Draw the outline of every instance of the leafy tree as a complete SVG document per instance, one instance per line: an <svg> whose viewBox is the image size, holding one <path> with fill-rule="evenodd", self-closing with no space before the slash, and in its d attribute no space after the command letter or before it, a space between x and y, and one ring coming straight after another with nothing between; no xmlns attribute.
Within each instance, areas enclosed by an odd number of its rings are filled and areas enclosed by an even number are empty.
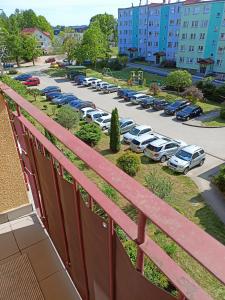
<svg viewBox="0 0 225 300"><path fill-rule="evenodd" d="M81 128L77 131L76 136L86 143L92 147L96 145L97 145L101 138L102 133L100 128L97 124L93 123L89 123L81 126Z"/></svg>
<svg viewBox="0 0 225 300"><path fill-rule="evenodd" d="M40 96L41 95L41 91L40 90L35 88L36 89L29 89L29 93L34 99L36 101L39 95Z"/></svg>
<svg viewBox="0 0 225 300"><path fill-rule="evenodd" d="M187 88L186 88L184 92L183 91L182 96L186 97L192 101L194 103L199 100L202 101L204 99L204 95L203 95L202 91L195 86L191 86Z"/></svg>
<svg viewBox="0 0 225 300"><path fill-rule="evenodd" d="M220 117L224 120L225 120L225 109L221 109L220 113Z"/></svg>
<svg viewBox="0 0 225 300"><path fill-rule="evenodd" d="M24 59L28 61L32 61L33 63L34 66L35 64L35 58L39 57L42 53L41 49L38 48L38 43L37 39L33 36L29 35L24 35L23 38L23 55L22 55Z"/></svg>
<svg viewBox="0 0 225 300"><path fill-rule="evenodd" d="M225 166L223 165L220 169L218 174L215 176L214 176L213 180L216 185L218 185L218 186L221 190L221 191L225 192Z"/></svg>
<svg viewBox="0 0 225 300"><path fill-rule="evenodd" d="M157 83L152 83L150 86L149 90L152 94L153 93L154 96L158 95L161 91L160 87L159 86Z"/></svg>
<svg viewBox="0 0 225 300"><path fill-rule="evenodd" d="M119 64L120 64L124 67L126 67L126 66L128 62L129 61L128 56L124 55L122 56L118 56L118 60Z"/></svg>
<svg viewBox="0 0 225 300"><path fill-rule="evenodd" d="M51 25L44 16L40 15L36 18L38 18L38 21L36 26L43 31L46 32L50 33L50 36L52 40L54 36L54 32Z"/></svg>
<svg viewBox="0 0 225 300"><path fill-rule="evenodd" d="M179 71L174 71L168 74L167 78L166 79L166 85L175 89L179 92L185 88L191 86L192 84L192 77L190 73L188 71L184 70L177 70Z"/></svg>
<svg viewBox="0 0 225 300"><path fill-rule="evenodd" d="M70 62L71 61L75 58L76 54L75 56L75 51L77 44L77 42L75 38L71 37L70 37L66 39L65 40L63 46L63 48L67 56L67 58Z"/></svg>
<svg viewBox="0 0 225 300"><path fill-rule="evenodd" d="M196 87L200 89L203 93L204 97L208 99L209 100L214 100L215 98L216 87L212 82L211 80L207 79L208 80L204 80L197 82Z"/></svg>
<svg viewBox="0 0 225 300"><path fill-rule="evenodd" d="M147 187L155 194L159 197L163 199L164 199L170 196L172 189L173 186L171 182L168 178L160 176L157 171L153 170L149 172L149 173L145 178L145 182Z"/></svg>
<svg viewBox="0 0 225 300"><path fill-rule="evenodd" d="M59 124L68 129L71 129L79 124L79 113L78 113L73 110L68 106L66 105L67 106L62 106L58 111L56 116L56 120Z"/></svg>
<svg viewBox="0 0 225 300"><path fill-rule="evenodd" d="M79 62L83 62L85 60L91 60L94 65L96 66L97 59L103 59L106 57L107 49L107 45L105 36L102 32L100 28L99 22L92 22L88 30L84 33L82 42L81 43L77 48L75 52L75 56Z"/></svg>
<svg viewBox="0 0 225 300"><path fill-rule="evenodd" d="M117 160L117 166L129 175L134 177L140 168L140 164L141 164L140 158L137 154L130 151L127 151L121 155Z"/></svg>
<svg viewBox="0 0 225 300"><path fill-rule="evenodd" d="M120 137L120 130L119 117L117 108L115 108L112 112L111 122L110 129L110 150L115 153L120 151L121 146Z"/></svg>

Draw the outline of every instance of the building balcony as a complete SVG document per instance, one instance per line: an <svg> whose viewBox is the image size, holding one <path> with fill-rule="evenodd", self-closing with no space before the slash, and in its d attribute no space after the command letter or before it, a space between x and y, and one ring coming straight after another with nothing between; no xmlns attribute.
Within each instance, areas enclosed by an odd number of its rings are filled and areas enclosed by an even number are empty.
<svg viewBox="0 0 225 300"><path fill-rule="evenodd" d="M223 284L225 284L225 247L197 226L176 211L166 203L119 169L68 131L24 99L9 87L0 83L0 130L1 134L0 145L1 156L0 197L4 203L8 203L11 210L7 212L7 206L2 207L0 233L0 299L9 300L75 299L92 300L144 300L148 299L161 300L209 300L213 298L179 266L148 234L147 226L150 221L164 234L168 237ZM43 134L44 128L96 174L120 194L137 214L136 222L132 219L102 192L93 181L80 170L49 140ZM155 285L145 277L146 260L150 260L168 280L170 288L162 289ZM133 244L132 263L124 242ZM26 211L25 207L29 207L30 211Z"/></svg>

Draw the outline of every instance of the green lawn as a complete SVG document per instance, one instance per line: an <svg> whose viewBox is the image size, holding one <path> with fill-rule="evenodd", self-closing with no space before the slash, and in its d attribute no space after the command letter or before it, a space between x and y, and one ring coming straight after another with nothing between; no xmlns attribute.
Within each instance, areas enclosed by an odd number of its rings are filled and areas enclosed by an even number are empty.
<svg viewBox="0 0 225 300"><path fill-rule="evenodd" d="M205 125L215 127L221 127L225 126L225 120L220 117L218 117L209 121L203 121L202 123Z"/></svg>

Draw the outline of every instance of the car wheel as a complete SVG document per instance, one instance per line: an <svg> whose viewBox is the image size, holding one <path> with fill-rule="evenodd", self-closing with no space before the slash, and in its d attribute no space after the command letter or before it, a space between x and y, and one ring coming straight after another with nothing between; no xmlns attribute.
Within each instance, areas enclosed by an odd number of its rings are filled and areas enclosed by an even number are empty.
<svg viewBox="0 0 225 300"><path fill-rule="evenodd" d="M161 163L164 163L166 161L166 157L167 156L163 155L160 160Z"/></svg>
<svg viewBox="0 0 225 300"><path fill-rule="evenodd" d="M199 166L202 166L203 165L205 160L203 159L202 159L199 164Z"/></svg>
<svg viewBox="0 0 225 300"><path fill-rule="evenodd" d="M189 171L190 170L188 166L186 169L185 167L185 171L184 169L183 173L185 176Z"/></svg>
<svg viewBox="0 0 225 300"><path fill-rule="evenodd" d="M189 121L190 119L190 117L187 117L186 120Z"/></svg>
<svg viewBox="0 0 225 300"><path fill-rule="evenodd" d="M105 126L101 129L104 131L107 129Z"/></svg>

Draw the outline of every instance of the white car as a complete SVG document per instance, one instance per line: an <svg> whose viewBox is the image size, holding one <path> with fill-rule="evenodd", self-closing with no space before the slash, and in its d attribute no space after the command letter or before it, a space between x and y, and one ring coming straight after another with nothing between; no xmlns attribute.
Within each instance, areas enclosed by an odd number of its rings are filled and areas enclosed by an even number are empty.
<svg viewBox="0 0 225 300"><path fill-rule="evenodd" d="M107 115L109 116L103 116L95 120L95 123L99 125L102 130L106 130L110 127L111 121L111 115Z"/></svg>
<svg viewBox="0 0 225 300"><path fill-rule="evenodd" d="M152 142L159 138L156 135L152 134L147 134L139 137L137 137L131 141L130 145L130 149L135 152L139 153L143 152L146 147Z"/></svg>
<svg viewBox="0 0 225 300"><path fill-rule="evenodd" d="M146 94L140 93L138 94L137 94L131 97L131 103L134 104L139 104L143 98L147 98L148 96Z"/></svg>
<svg viewBox="0 0 225 300"><path fill-rule="evenodd" d="M93 81L97 80L97 78L92 77L88 77L83 80L83 85L86 86L90 86Z"/></svg>
<svg viewBox="0 0 225 300"><path fill-rule="evenodd" d="M89 123L94 121L99 118L106 116L110 116L110 114L106 112L99 110L95 110L95 111L88 113L87 113L86 117L86 121Z"/></svg>
<svg viewBox="0 0 225 300"><path fill-rule="evenodd" d="M94 90L96 88L98 83L102 82L102 80L101 79L97 79L91 82L91 86Z"/></svg>
<svg viewBox="0 0 225 300"><path fill-rule="evenodd" d="M109 85L109 83L105 82L101 82L97 84L96 90L99 91L103 89L103 87Z"/></svg>
<svg viewBox="0 0 225 300"><path fill-rule="evenodd" d="M142 125L138 126L136 126L133 128L128 132L124 134L123 139L124 142L129 144L131 141L137 137L139 137L145 134L153 133L151 132L153 131L152 128L150 126Z"/></svg>
<svg viewBox="0 0 225 300"><path fill-rule="evenodd" d="M82 108L80 111L81 117L83 119L85 119L87 114L91 112L95 111L97 110L91 107L84 107L86 108Z"/></svg>

